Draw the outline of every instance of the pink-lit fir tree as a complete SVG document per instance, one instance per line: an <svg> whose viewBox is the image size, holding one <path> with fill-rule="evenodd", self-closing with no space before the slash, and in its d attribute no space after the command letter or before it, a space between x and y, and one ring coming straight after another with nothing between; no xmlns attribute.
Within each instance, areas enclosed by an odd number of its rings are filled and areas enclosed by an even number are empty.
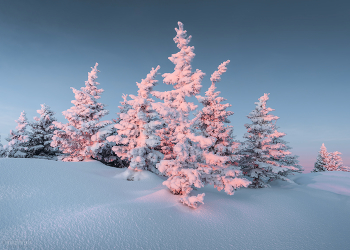
<svg viewBox="0 0 350 250"><path fill-rule="evenodd" d="M328 170L328 166L331 160L330 155L327 151L327 149L323 143L317 157L316 161L314 165L314 170L313 168L312 172L321 172L326 171Z"/></svg>
<svg viewBox="0 0 350 250"><path fill-rule="evenodd" d="M59 147L65 155L62 160L65 161L81 161L95 156L94 150L101 141L93 141L92 136L107 125L111 123L110 121L99 121L102 117L108 114L104 104L97 102L103 90L96 87L100 84L96 81L98 72L97 68L98 64L96 63L91 72L88 73L88 79L85 83L85 87L83 87L79 90L72 88L75 95L75 100L70 101L75 105L62 113L68 121L67 125L59 122L54 122L54 125L59 129L54 132L53 140L51 144L52 147Z"/></svg>
<svg viewBox="0 0 350 250"><path fill-rule="evenodd" d="M329 166L328 164L327 170L330 171L338 171L342 169L343 165L343 161L341 155L341 153L337 151L329 153L330 159Z"/></svg>
<svg viewBox="0 0 350 250"><path fill-rule="evenodd" d="M196 123L196 127L204 137L209 138L211 137L216 139L215 143L210 147L206 149L202 152L202 160L200 164L203 170L202 178L205 180L205 184L210 184L215 186L219 191L224 189L226 193L232 195L235 189L243 186L246 187L251 183L246 179L241 177L242 173L238 165L239 157L235 154L239 143L234 140L233 131L233 126L224 125L231 122L227 117L233 115L233 112L226 109L232 106L228 103L224 104L221 103L227 99L219 96L220 92L219 91L215 92L216 88L216 83L221 80L221 76L227 69L227 64L231 61L227 60L218 67L218 70L213 73L210 79L212 84L205 94L205 98L200 95L196 96L199 102L203 104L203 108L197 115L198 119Z"/></svg>
<svg viewBox="0 0 350 250"><path fill-rule="evenodd" d="M204 193L196 196L189 197L190 192L196 187L199 188L204 186L200 170L198 170L202 149L210 146L214 143L213 138L197 137L194 133L194 127L189 118L190 112L195 110L198 107L184 98L188 97L192 97L199 93L202 86L201 82L205 74L199 70L192 72L191 62L195 55L193 52L194 46L188 46L191 36L187 37L186 32L183 28L183 24L178 21L179 29L175 28L177 34L174 39L180 51L172 56L168 59L175 64L174 72L163 74L164 79L164 83L175 86L173 90L163 92L153 91L152 94L156 97L164 101L164 106L170 109L162 117L168 126L166 128L159 130L158 134L161 138L161 151L164 155L164 159L157 166L158 170L164 175L169 177L163 184L167 186L173 194L183 195L180 200L184 203L192 207L197 207L199 203L203 203Z"/></svg>
<svg viewBox="0 0 350 250"><path fill-rule="evenodd" d="M161 160L163 156L160 152L154 149L156 147L160 144L160 137L156 135L156 131L164 127L165 124L153 107L153 100L148 96L157 82L155 78L160 67L159 66L155 69L152 69L145 79L142 80L141 83L137 83L138 89L138 96L130 95L132 100L127 100L125 95L121 107L121 112L119 115L120 121L114 126L117 130L117 135L107 137L108 141L118 144L111 149L122 159L130 161L129 169L132 170L128 179L133 181L135 172L138 172L144 170L157 171L155 167L157 162Z"/></svg>
<svg viewBox="0 0 350 250"><path fill-rule="evenodd" d="M166 128L159 130L158 134L161 138L161 146L160 144L161 151L164 155L165 160L176 159L176 154L173 150L174 146L179 140L176 135L182 130L180 124L185 124L189 122L188 117L191 111L193 111L198 107L194 103L186 101L185 97L192 97L199 93L202 86L201 82L205 74L201 71L197 69L195 72L192 72L191 62L195 56L194 52L194 47L188 45L191 39L191 36L187 37L187 31L183 29L183 24L179 21L178 24L179 28L175 28L177 34L173 39L180 51L168 58L175 65L174 72L163 74L163 82L169 85L173 85L174 90L166 91L165 92L153 91L152 95L164 101L164 106L172 109L172 112L162 115L162 117L168 125Z"/></svg>
<svg viewBox="0 0 350 250"><path fill-rule="evenodd" d="M168 107L170 111L163 117L168 125L167 129L160 130L159 134L162 139L161 149L164 154L164 159L157 166L160 172L169 177L163 184L167 186L173 194L182 195L180 199L181 202L191 207L196 208L199 203L203 203L204 193L194 196L190 196L191 191L195 188L199 188L203 187L207 184L214 184L219 190L224 189L227 193L232 194L234 189L248 184L248 180L237 178L241 171L237 169L228 169L225 164L229 162L232 158L221 155L216 155L209 149L220 148L215 146L217 138L211 135L204 133L199 133L196 129L199 125L200 114L190 121L189 116L192 111L196 110L197 106L191 102L187 102L186 97L192 97L199 93L204 73L199 70L192 72L191 62L195 54L193 53L194 47L187 46L192 37L186 37L186 33L181 22L178 22L179 29L175 29L177 33L174 40L180 51L169 58L175 65L174 72L172 73L163 74L165 84L172 84L175 89L170 91L160 92L155 91L151 93L158 98L164 101L164 106ZM227 63L222 64L219 70L213 74L212 78L213 82L218 81ZM203 112L203 119L205 115Z"/></svg>

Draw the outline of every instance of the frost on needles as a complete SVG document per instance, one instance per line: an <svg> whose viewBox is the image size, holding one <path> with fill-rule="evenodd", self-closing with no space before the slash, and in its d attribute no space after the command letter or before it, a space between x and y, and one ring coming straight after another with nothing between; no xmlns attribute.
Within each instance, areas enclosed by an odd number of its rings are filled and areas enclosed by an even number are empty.
<svg viewBox="0 0 350 250"><path fill-rule="evenodd" d="M164 106L170 110L162 116L168 126L158 132L161 138L161 151L164 155L164 159L157 164L158 170L169 178L164 183L170 190L173 194L182 195L180 199L181 202L191 207L196 208L199 203L203 203L204 193L194 196L190 196L191 191L195 188L201 188L208 184L214 184L219 190L224 189L228 194L232 194L235 189L243 186L247 186L250 182L242 178L237 178L241 173L239 169L228 167L231 157L224 155L224 152L215 151L224 145L223 141L218 139L218 134L209 134L204 131L200 131L197 129L202 118L203 127L205 127L205 122L203 122L206 118L204 113L200 113L192 120L189 119L190 112L195 111L197 107L191 102L187 102L186 97L192 97L199 93L202 86L201 83L204 76L203 72L199 70L192 72L191 62L195 55L193 52L194 47L188 46L191 36L187 37L186 32L183 28L183 24L179 22L179 28L175 29L177 33L174 40L180 50L178 53L172 55L169 60L175 64L174 72L163 74L164 79L164 83L169 84L174 86L174 90L162 92L154 91L151 93L156 97L164 101ZM220 76L226 69L226 62L213 75L212 79L213 83L219 81Z"/></svg>
<svg viewBox="0 0 350 250"><path fill-rule="evenodd" d="M147 76L141 83L137 83L138 89L138 96L130 95L132 100L127 100L126 94L122 103L119 123L114 126L118 130L118 134L107 137L107 140L117 144L112 149L118 156L129 161L130 163L129 169L131 170L127 180L134 180L134 174L139 171L146 170L157 172L155 164L163 158L163 154L154 149L160 144L160 137L156 135L156 131L166 126L165 123L160 117L158 113L153 107L154 101L148 96L157 82L155 79L157 72L160 69L159 65L156 69L152 68L151 72Z"/></svg>
<svg viewBox="0 0 350 250"><path fill-rule="evenodd" d="M32 130L30 134L28 149L28 157L31 158L53 159L57 159L57 157L60 153L59 149L51 147L52 138L55 130L57 129L53 124L56 120L54 113L49 106L45 104L41 104L41 109L36 112L41 116L37 117L34 117L34 121L29 124Z"/></svg>
<svg viewBox="0 0 350 250"><path fill-rule="evenodd" d="M244 175L252 178L252 183L249 187L258 188L269 187L268 183L276 179L280 179L286 181L290 181L286 176L293 172L300 172L302 167L298 165L297 157L291 156L290 148L282 138L286 134L277 131L276 121L280 118L269 113L275 110L266 106L266 103L269 98L268 94L264 94L258 101L255 108L247 117L251 120L251 124L244 124L248 131L244 135L245 140L242 145L240 151L241 158L240 163Z"/></svg>
<svg viewBox="0 0 350 250"><path fill-rule="evenodd" d="M51 144L52 147L59 147L65 155L62 161L81 161L96 156L98 150L100 146L99 144L104 142L97 140L92 140L92 137L101 129L112 122L110 121L99 121L102 117L108 114L104 104L97 102L101 94L105 90L96 88L100 84L96 81L98 72L97 68L98 64L96 63L91 72L88 73L88 81L85 82L85 87L83 87L79 90L72 88L76 99L71 101L74 106L67 110L62 112L62 113L68 121L67 125L59 122L54 122L54 125L59 129L54 132L53 140Z"/></svg>
<svg viewBox="0 0 350 250"><path fill-rule="evenodd" d="M16 130L11 130L9 136L5 139L9 142L8 143L5 147L5 153L6 157L17 158L23 158L27 157L28 152L29 132L27 128L29 124L28 120L24 111L22 111L20 116L18 120L16 120L17 125Z"/></svg>
<svg viewBox="0 0 350 250"><path fill-rule="evenodd" d="M235 190L241 187L246 187L251 183L247 179L242 177L242 173L238 164L239 157L237 154L237 149L240 143L234 140L233 131L233 126L224 125L231 122L227 117L233 115L233 112L226 109L232 106L228 103L224 104L221 103L227 100L220 96L220 91L215 92L216 88L216 83L221 80L221 75L227 70L227 66L230 61L228 60L219 65L218 70L213 73L210 79L213 82L203 98L201 95L195 96L203 106L197 115L198 119L195 123L195 127L199 132L198 134L207 138L215 138L215 143L211 146L205 149L202 153L201 165L204 171L203 176L205 180L205 184L210 184L215 186L219 191L223 189L228 195L233 195Z"/></svg>
<svg viewBox="0 0 350 250"><path fill-rule="evenodd" d="M346 166L343 166L343 162L341 157L341 153L337 151L328 153L327 149L323 143L317 157L316 161L314 165L314 169L311 171L313 172L336 171L341 171L350 172L350 168Z"/></svg>

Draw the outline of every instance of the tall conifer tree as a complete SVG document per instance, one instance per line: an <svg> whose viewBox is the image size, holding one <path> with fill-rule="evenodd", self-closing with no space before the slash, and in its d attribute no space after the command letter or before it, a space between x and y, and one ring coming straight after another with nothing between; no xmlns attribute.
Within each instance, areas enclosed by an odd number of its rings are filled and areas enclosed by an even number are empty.
<svg viewBox="0 0 350 250"><path fill-rule="evenodd" d="M241 178L241 171L238 166L238 160L239 158L236 153L239 143L234 140L233 131L233 126L224 125L231 122L227 117L233 115L233 112L226 109L232 106L228 103L224 104L221 103L227 99L219 96L220 92L216 91L216 84L221 80L221 76L227 69L227 64L231 61L227 60L218 67L218 70L213 73L210 79L212 83L205 95L205 97L199 96L201 95L196 96L199 102L203 104L203 108L197 115L199 118L196 123L196 127L204 137L209 138L211 137L216 139L214 144L206 150L202 152L202 156L201 165L204 171L201 177L205 180L205 184L211 184L218 188L219 191L224 189L226 193L232 195L235 189L243 186L246 187L251 183L244 178Z"/></svg>
<svg viewBox="0 0 350 250"><path fill-rule="evenodd" d="M215 165L212 153L208 153L208 149L214 145L216 141L216 137L198 134L195 128L199 115L194 119L190 120L188 115L198 107L191 102L187 102L185 98L194 96L199 93L204 73L199 70L192 72L191 62L195 54L193 53L194 47L187 46L192 36L187 37L186 32L183 28L183 24L179 22L179 29L175 29L177 33L174 40L180 51L168 58L175 64L174 73L163 74L165 84L172 84L175 89L170 91L160 92L155 91L151 94L164 101L164 106L169 107L169 112L162 116L168 125L166 129L160 130L159 134L162 140L161 149L164 155L164 158L157 166L160 172L169 177L163 184L167 186L173 194L181 195L180 201L185 204L196 209L199 203L203 203L204 193L193 196L189 196L194 187L199 188L203 187L209 183L213 183L220 189L225 188L225 191L232 194L234 189L242 185L231 180L236 177L237 172L231 171L220 177L220 180L213 176L213 171L212 167ZM212 162L207 165L207 161Z"/></svg>
<svg viewBox="0 0 350 250"><path fill-rule="evenodd" d="M202 86L201 82L205 74L200 70L192 71L191 63L195 55L194 52L194 47L188 45L191 39L191 35L187 37L187 31L183 29L183 24L179 21L178 24L179 28L175 28L177 34L173 39L180 51L168 58L175 65L174 72L163 74L163 82L169 85L173 85L174 90L166 91L165 92L153 91L152 95L164 101L164 106L173 110L162 117L168 126L166 128L159 130L158 134L161 138L161 151L164 155L165 160L175 159L177 154L173 150L175 144L179 141L178 134L183 132L184 127L189 121L188 117L191 111L193 111L198 107L194 103L186 101L185 97L192 97L199 93Z"/></svg>
<svg viewBox="0 0 350 250"><path fill-rule="evenodd" d="M100 84L96 81L98 72L97 68L98 64L96 63L91 72L88 73L88 81L85 82L85 87L83 87L79 90L72 88L75 95L75 100L70 101L75 105L62 113L68 121L67 125L59 122L54 122L54 125L59 129L54 132L53 140L51 144L52 147L59 147L65 155L62 161L80 161L94 157L94 148L99 141L93 141L92 136L96 134L100 129L111 123L111 121L99 121L102 117L108 114L104 104L97 102L103 90L96 87Z"/></svg>
<svg viewBox="0 0 350 250"><path fill-rule="evenodd" d="M186 30L183 29L183 24L178 22L179 28L175 28L177 35L173 38L180 51L172 56L168 59L175 64L174 72L163 74L164 82L169 85L173 85L174 90L167 91L163 92L153 91L152 95L164 101L164 106L170 109L162 117L168 126L157 133L161 138L161 151L164 155L164 159L157 166L158 170L163 174L169 177L163 184L167 186L174 194L184 195L180 200L184 203L192 207L197 207L199 203L203 203L204 193L197 196L188 197L193 187L201 188L203 184L198 167L198 162L200 158L201 147L207 147L213 144L213 140L202 137L198 139L194 134L194 129L193 124L189 118L190 112L195 110L198 106L193 103L186 100L186 97L192 97L199 93L202 86L201 82L205 74L199 70L192 72L191 62L196 54L193 53L194 47L188 45L192 36L187 37Z"/></svg>

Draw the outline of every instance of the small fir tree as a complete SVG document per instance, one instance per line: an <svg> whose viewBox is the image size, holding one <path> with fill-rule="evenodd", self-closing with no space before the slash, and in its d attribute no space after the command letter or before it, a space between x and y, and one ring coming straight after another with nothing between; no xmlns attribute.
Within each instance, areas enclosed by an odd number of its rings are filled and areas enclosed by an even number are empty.
<svg viewBox="0 0 350 250"><path fill-rule="evenodd" d="M330 156L324 144L325 143L323 143L317 157L316 161L314 165L314 168L312 172L319 172L328 171L328 166L330 162Z"/></svg>
<svg viewBox="0 0 350 250"><path fill-rule="evenodd" d="M327 165L327 170L330 171L338 171L342 168L343 164L343 159L342 161L341 153L337 151L329 153L330 159L328 167Z"/></svg>
<svg viewBox="0 0 350 250"><path fill-rule="evenodd" d="M98 64L96 63L91 72L88 73L88 81L85 82L85 87L82 87L81 90L72 89L75 95L75 99L71 102L75 105L62 113L68 121L67 125L59 122L54 122L54 125L59 129L54 132L53 140L51 144L52 147L59 147L65 155L62 160L65 161L81 161L92 157L96 157L94 149L100 141L93 141L92 138L99 130L111 123L110 121L99 121L102 117L108 114L104 104L97 102L103 90L96 87L100 84L96 82L98 69L97 68Z"/></svg>
<svg viewBox="0 0 350 250"><path fill-rule="evenodd" d="M153 100L148 96L157 82L155 78L160 67L159 66L155 69L152 69L145 79L142 80L141 83L137 83L138 88L139 88L137 96L131 95L132 100L126 100L126 96L124 96L124 105L121 107L120 122L114 126L118 130L118 134L107 138L108 141L118 144L112 148L115 153L124 160L130 161L129 169L132 170L131 176L128 177L129 180L133 180L135 171L136 172L147 170L154 172L156 171L156 163L160 161L163 156L160 152L154 149L160 144L160 137L155 134L157 130L164 127L165 124L153 107Z"/></svg>
<svg viewBox="0 0 350 250"><path fill-rule="evenodd" d="M51 110L49 106L45 104L41 104L41 109L36 111L41 117L34 117L35 121L29 124L33 131L30 133L28 151L29 157L37 158L50 159L57 159L57 157L60 153L58 148L54 148L50 145L52 141L53 134L56 129L53 123L56 119L54 116L55 113Z"/></svg>
<svg viewBox="0 0 350 250"><path fill-rule="evenodd" d="M269 98L267 93L259 98L259 102L256 102L256 108L247 117L253 122L250 124L244 124L248 131L244 136L245 140L240 150L240 154L243 156L240 162L241 167L244 174L252 179L252 184L248 187L257 188L269 187L268 183L276 179L279 179L291 182L286 176L292 172L296 172L300 171L296 161L296 157L291 157L285 142L281 139L285 134L277 131L277 127L275 122L280 118L268 113L275 110L266 106L266 103Z"/></svg>
<svg viewBox="0 0 350 250"><path fill-rule="evenodd" d="M24 158L28 157L28 152L29 132L27 131L28 121L26 115L26 114L23 110L18 120L16 120L17 126L15 131L11 130L9 136L5 139L9 142L5 149L6 151L6 156L12 158Z"/></svg>

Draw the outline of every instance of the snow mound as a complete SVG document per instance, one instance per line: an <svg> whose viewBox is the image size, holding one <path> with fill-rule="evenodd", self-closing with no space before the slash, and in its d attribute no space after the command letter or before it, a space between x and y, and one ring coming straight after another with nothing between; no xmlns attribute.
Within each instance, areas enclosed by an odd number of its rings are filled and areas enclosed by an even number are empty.
<svg viewBox="0 0 350 250"><path fill-rule="evenodd" d="M342 195L350 196L350 172L334 171L327 171L323 172L303 174L293 180L297 183L312 188L326 191Z"/></svg>

